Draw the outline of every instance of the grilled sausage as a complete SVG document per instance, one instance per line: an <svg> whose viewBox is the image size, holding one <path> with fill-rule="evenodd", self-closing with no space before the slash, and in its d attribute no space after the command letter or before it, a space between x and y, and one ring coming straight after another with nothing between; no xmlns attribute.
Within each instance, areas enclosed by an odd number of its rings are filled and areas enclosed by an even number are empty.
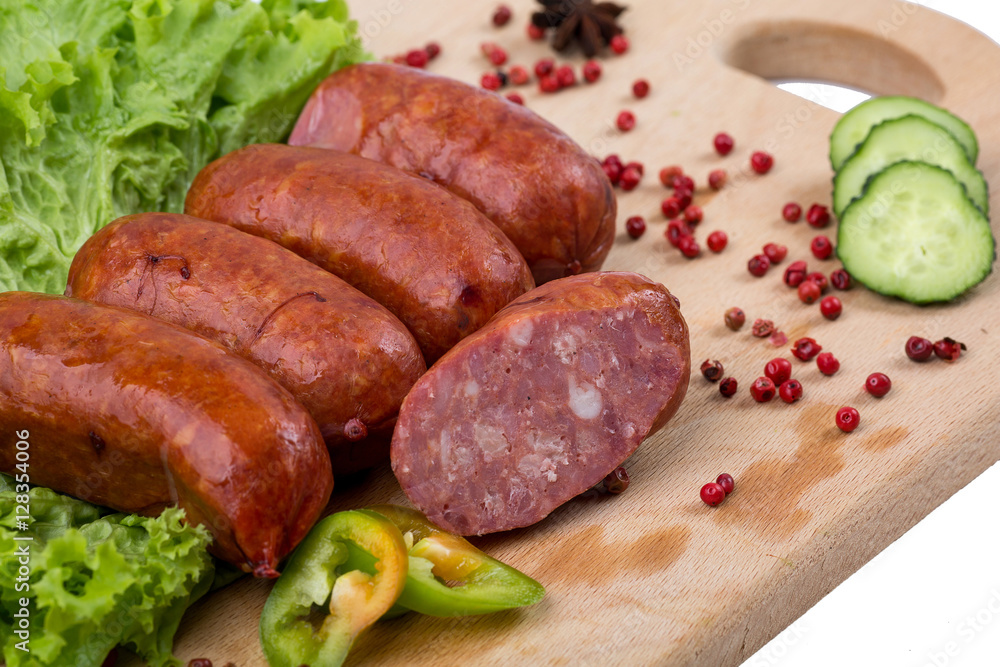
<svg viewBox="0 0 1000 667"><path fill-rule="evenodd" d="M475 205L509 237L527 260L537 284L583 271L598 271L609 251L614 237L616 202L612 186L598 162L560 130L523 106L510 103L494 93L410 67L368 62L337 70L317 87L301 114L288 142L293 145L309 145L351 152L431 179Z"/></svg>
<svg viewBox="0 0 1000 667"><path fill-rule="evenodd" d="M448 352L413 388L403 403L391 447L392 467L406 495L439 526L464 535L489 533L535 524L560 505L598 483L635 451L644 439L664 426L684 398L690 373L688 329L674 298L663 286L635 273L591 273L550 282L513 301L486 326Z"/></svg>
<svg viewBox="0 0 1000 667"><path fill-rule="evenodd" d="M486 322L502 306L534 286L529 269L512 243L470 204L427 181L373 161L334 151L271 144L250 146L217 159L199 173L188 194L185 207L187 214L224 223L276 242L338 276L388 308L411 330L429 363Z"/></svg>
<svg viewBox="0 0 1000 667"><path fill-rule="evenodd" d="M216 344L179 327L135 312L61 296L11 292L0 294L0 470L12 473L16 464L14 431L29 431L31 481L120 511L154 515L168 505L178 503L192 523L206 525L215 538L213 550L218 556L259 576L277 576L276 565L307 533L328 501L333 485L329 457L315 422L290 394L259 369Z"/></svg>
<svg viewBox="0 0 1000 667"><path fill-rule="evenodd" d="M191 329L258 365L294 395L316 420L329 448L335 472L350 472L387 458L389 441L402 398L427 368L417 344L403 324L386 309L341 280L274 243L227 226L179 214L147 213L124 217L101 229L80 248L70 269L66 295L135 310Z"/></svg>

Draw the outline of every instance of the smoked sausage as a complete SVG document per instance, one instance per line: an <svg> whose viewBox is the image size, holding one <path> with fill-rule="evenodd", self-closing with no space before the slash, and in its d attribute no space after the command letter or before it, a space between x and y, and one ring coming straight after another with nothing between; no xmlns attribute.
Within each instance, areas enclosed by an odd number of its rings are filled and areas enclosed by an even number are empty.
<svg viewBox="0 0 1000 667"><path fill-rule="evenodd" d="M257 576L274 577L279 561L292 550L316 522L334 487L329 458L315 422L288 392L252 364L208 340L175 325L123 309L56 295L9 292L0 294L0 471L11 473L16 468L15 432L29 431L31 481L119 511L154 515L172 503L184 508L188 521L206 526L214 536L213 553Z"/></svg>
<svg viewBox="0 0 1000 667"><path fill-rule="evenodd" d="M402 398L427 367L411 333L389 311L342 280L272 242L223 225L180 214L146 213L122 217L97 232L78 250L70 269L66 295L127 308L177 324L215 341L260 367L289 391L314 417L328 446L335 472L351 472L384 460Z"/></svg>
<svg viewBox="0 0 1000 667"><path fill-rule="evenodd" d="M431 179L476 206L506 234L525 257L537 283L600 268L611 247L615 229L616 201L611 183L598 162L560 130L525 107L459 81L404 66L382 63L366 63L349 66L332 74L317 87L304 108L288 141L293 145L307 145L346 151Z"/></svg>
<svg viewBox="0 0 1000 667"><path fill-rule="evenodd" d="M552 281L520 297L498 313L489 324L457 345L419 380L404 401L391 446L392 469L409 499L441 528L464 535L484 534L526 526L540 521L555 508L598 483L635 451L644 439L664 426L680 405L691 375L688 329L675 300L665 287L635 273L587 273Z"/></svg>
<svg viewBox="0 0 1000 667"><path fill-rule="evenodd" d="M268 144L248 146L217 159L198 174L188 194L184 211L188 214L223 223L276 242L338 276L389 309L410 329L430 364L462 338L479 328L500 308L535 285L524 259L505 236L470 204L434 184L379 163L336 151Z"/></svg>

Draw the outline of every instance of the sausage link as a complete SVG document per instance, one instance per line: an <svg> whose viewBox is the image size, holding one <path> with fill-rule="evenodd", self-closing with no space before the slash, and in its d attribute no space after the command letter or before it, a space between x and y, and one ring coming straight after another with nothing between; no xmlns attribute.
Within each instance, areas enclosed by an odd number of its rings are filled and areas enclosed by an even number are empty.
<svg viewBox="0 0 1000 667"><path fill-rule="evenodd" d="M14 431L29 430L31 481L119 511L153 515L169 505L178 503L192 523L206 525L214 537L214 554L259 576L275 576L278 563L305 536L327 503L333 486L329 457L315 422L290 394L253 365L216 344L179 327L131 311L61 296L11 292L0 294L0 470L11 473L16 465Z"/></svg>
<svg viewBox="0 0 1000 667"><path fill-rule="evenodd" d="M510 103L496 94L414 68L382 63L364 63L343 68L322 81L306 104L288 141L293 145L309 145L351 152L431 179L475 205L505 233L526 258L537 283L601 268L614 240L616 204L613 187L598 162L563 132L523 106Z"/></svg>
<svg viewBox="0 0 1000 667"><path fill-rule="evenodd" d="M329 448L335 472L351 472L388 458L388 443L403 396L426 369L421 352L406 327L386 309L345 282L274 243L227 226L179 214L147 213L123 217L100 230L83 245L71 265L66 295L130 309L183 326L222 345L260 367L289 391L314 417Z"/></svg>
<svg viewBox="0 0 1000 667"><path fill-rule="evenodd" d="M593 273L552 281L520 297L500 312L488 325L456 346L420 379L404 401L391 446L392 467L406 495L439 526L464 535L488 533L532 525L556 508L599 482L637 449L644 439L664 426L680 405L690 378L690 352L687 326L673 297L663 286L635 273Z"/></svg>
<svg viewBox="0 0 1000 667"><path fill-rule="evenodd" d="M240 230L270 239L336 275L388 308L410 329L430 364L465 336L482 326L497 310L535 285L525 261L503 233L471 205L430 182L376 162L334 151L271 144L249 146L218 159L199 172L186 198L185 213L234 226Z"/></svg>

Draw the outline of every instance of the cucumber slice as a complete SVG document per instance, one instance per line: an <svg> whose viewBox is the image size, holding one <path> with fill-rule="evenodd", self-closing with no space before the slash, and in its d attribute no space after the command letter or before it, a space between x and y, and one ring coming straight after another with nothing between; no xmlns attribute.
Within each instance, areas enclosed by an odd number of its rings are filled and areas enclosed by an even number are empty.
<svg viewBox="0 0 1000 667"><path fill-rule="evenodd" d="M964 189L951 173L939 167L917 162L898 162L872 177L863 196L848 206L839 224L837 254L852 277L878 293L899 297L914 304L952 300L980 282L991 272L995 254L995 243L988 220L966 195Z"/></svg>
<svg viewBox="0 0 1000 667"><path fill-rule="evenodd" d="M970 164L962 147L954 137L941 127L921 116L910 115L885 121L873 128L865 140L840 168L834 179L833 206L835 212L839 217L851 201L861 195L867 180L870 176L899 161L919 161L942 167L950 171L965 188L969 198L988 216L988 188L982 174Z"/></svg>
<svg viewBox="0 0 1000 667"><path fill-rule="evenodd" d="M978 143L975 135L969 125L946 110L919 99L905 96L885 96L870 99L858 105L843 115L836 125L831 135L830 162L836 172L865 138L872 127L886 120L907 115L917 115L922 116L948 130L963 146L970 163L975 164L978 156Z"/></svg>

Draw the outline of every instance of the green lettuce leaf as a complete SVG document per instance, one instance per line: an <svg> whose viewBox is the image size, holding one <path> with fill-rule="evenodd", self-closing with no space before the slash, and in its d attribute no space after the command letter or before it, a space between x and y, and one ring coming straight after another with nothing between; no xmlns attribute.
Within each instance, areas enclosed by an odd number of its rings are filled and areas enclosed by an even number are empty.
<svg viewBox="0 0 1000 667"><path fill-rule="evenodd" d="M181 211L189 182L207 162L242 145L285 139L312 89L333 70L366 58L343 0L77 0L0 0L0 290L16 289L62 293L73 254L99 227L124 214L157 210Z"/></svg>
<svg viewBox="0 0 1000 667"><path fill-rule="evenodd" d="M183 511L171 507L156 518L106 513L102 509L42 487L33 487L28 493L30 512L26 530L18 529L16 506L20 503L10 477L0 474L0 649L8 667L33 667L71 665L99 667L110 650L121 643L137 653L152 667L181 665L171 654L173 639L184 611L211 587L214 571L213 560L206 550L212 539L205 528L183 525ZM24 639L17 635L21 597L27 599L29 653L16 647ZM19 547L29 549L27 580L19 574ZM25 536L33 537L29 542L14 539Z"/></svg>

